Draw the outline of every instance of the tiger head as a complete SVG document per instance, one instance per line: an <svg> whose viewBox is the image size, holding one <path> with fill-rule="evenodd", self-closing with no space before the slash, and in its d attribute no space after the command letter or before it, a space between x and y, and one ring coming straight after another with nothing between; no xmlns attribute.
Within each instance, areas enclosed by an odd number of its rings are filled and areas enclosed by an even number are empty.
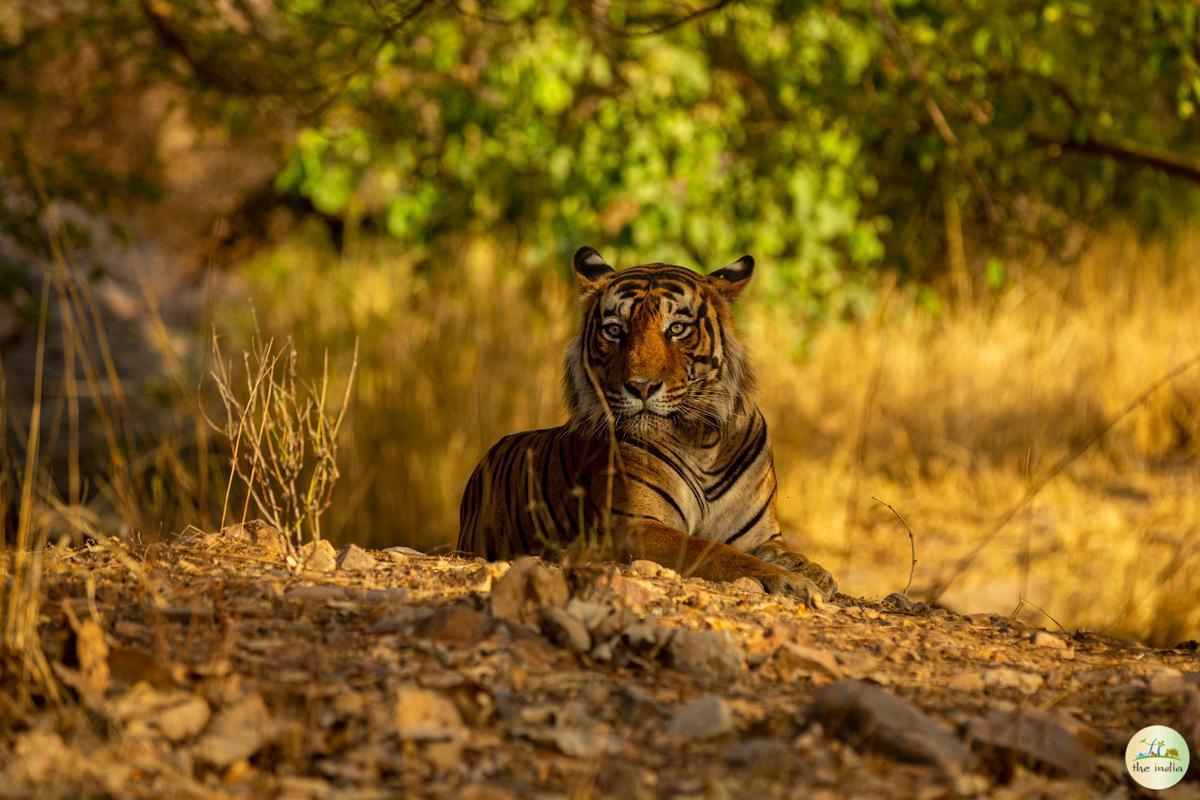
<svg viewBox="0 0 1200 800"><path fill-rule="evenodd" d="M744 347L737 338L729 306L751 279L755 261L748 255L706 277L681 266L656 263L615 271L596 250L584 246L574 256L574 271L583 293L583 317L578 335L569 348L566 359L565 390L573 425L603 430L611 416L618 433L644 438L695 433L722 427L733 417L742 413L753 383Z"/></svg>

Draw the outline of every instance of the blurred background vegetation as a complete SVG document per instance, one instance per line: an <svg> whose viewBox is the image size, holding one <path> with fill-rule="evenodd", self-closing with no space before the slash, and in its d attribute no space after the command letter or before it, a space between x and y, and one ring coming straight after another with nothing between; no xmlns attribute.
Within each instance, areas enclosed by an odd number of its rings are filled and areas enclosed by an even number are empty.
<svg viewBox="0 0 1200 800"><path fill-rule="evenodd" d="M762 265L739 313L759 368L783 486L782 514L795 544L833 569L848 592L880 595L903 588L909 566L908 537L874 496L894 505L913 524L918 550L916 590L959 609L1012 612L1168 643L1200 636L1200 371L1185 370L1124 413L1128 402L1200 351L1200 191L1200 6L1189 0L1135 0L1129 3L914 0L479 1L417 0L11 0L0 7L0 357L4 401L0 504L8 543L25 521L49 541L109 533L154 537L241 514L240 488L227 492L231 443L204 418L217 416L213 332L226 359L265 341L289 343L305 381L327 374L339 399L358 343L358 367L339 450L341 476L321 532L337 540L446 549L454 543L460 487L484 449L504 432L560 423L559 365L576 316L568 255L589 242L619 266L662 259L710 270L747 251Z"/></svg>

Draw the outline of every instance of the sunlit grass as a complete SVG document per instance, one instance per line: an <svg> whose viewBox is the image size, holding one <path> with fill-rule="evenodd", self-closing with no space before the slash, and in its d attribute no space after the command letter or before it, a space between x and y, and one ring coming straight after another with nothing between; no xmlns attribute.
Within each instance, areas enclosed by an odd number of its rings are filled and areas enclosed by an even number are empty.
<svg viewBox="0 0 1200 800"><path fill-rule="evenodd" d="M838 573L845 591L876 596L905 588L910 562L908 536L875 496L896 506L910 521L918 538L916 594L938 583L1055 462L1085 442L1155 379L1200 350L1200 275L1188 267L1200 256L1200 238L1151 247L1111 233L1068 269L1044 265L1042 258L1005 265L1011 285L930 312L911 289L886 289L866 320L811 329L781 308L758 306L752 289L739 312L761 379L761 404L770 422L781 483L781 514L792 541ZM377 545L453 546L461 487L484 450L504 433L562 422L559 383L562 355L577 318L574 290L566 278L526 268L500 248L478 242L419 262L374 244L340 256L310 244L287 245L249 265L260 323L275 333L293 333L308 362L317 365L325 348L348 357L356 335L360 341L360 371L347 424L340 495L329 512L331 536ZM1193 543L1199 529L1200 367L1155 393L1045 487L986 547L942 599L956 609L1010 612L1025 598L1025 613L1048 625L1034 604L1068 627L1082 626L1169 643L1200 634L1200 566Z"/></svg>

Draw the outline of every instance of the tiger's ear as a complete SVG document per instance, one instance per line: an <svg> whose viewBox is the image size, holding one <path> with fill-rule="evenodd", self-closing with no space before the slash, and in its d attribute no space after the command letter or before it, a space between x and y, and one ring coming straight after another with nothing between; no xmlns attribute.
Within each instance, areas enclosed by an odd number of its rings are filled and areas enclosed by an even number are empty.
<svg viewBox="0 0 1200 800"><path fill-rule="evenodd" d="M754 259L748 255L744 255L733 263L708 275L707 280L729 302L735 301L752 277L754 266Z"/></svg>
<svg viewBox="0 0 1200 800"><path fill-rule="evenodd" d="M583 246L574 254L573 267L576 279L583 291L588 292L593 291L601 287L615 271L605 260L601 254L592 247Z"/></svg>

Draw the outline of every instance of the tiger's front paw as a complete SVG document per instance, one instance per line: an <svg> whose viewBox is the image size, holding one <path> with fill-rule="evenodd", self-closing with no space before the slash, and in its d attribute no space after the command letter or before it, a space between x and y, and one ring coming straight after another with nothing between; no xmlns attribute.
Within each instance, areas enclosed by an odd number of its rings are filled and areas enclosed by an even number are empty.
<svg viewBox="0 0 1200 800"><path fill-rule="evenodd" d="M773 539L762 544L752 552L754 556L765 562L782 568L790 572L798 573L806 578L819 589L823 600L829 600L837 590L837 584L831 573L802 554L790 549L778 539Z"/></svg>
<svg viewBox="0 0 1200 800"><path fill-rule="evenodd" d="M822 607L831 594L826 592L815 582L802 573L778 567L774 567L769 573L757 577L767 594L777 594L795 597L810 608L818 609Z"/></svg>

